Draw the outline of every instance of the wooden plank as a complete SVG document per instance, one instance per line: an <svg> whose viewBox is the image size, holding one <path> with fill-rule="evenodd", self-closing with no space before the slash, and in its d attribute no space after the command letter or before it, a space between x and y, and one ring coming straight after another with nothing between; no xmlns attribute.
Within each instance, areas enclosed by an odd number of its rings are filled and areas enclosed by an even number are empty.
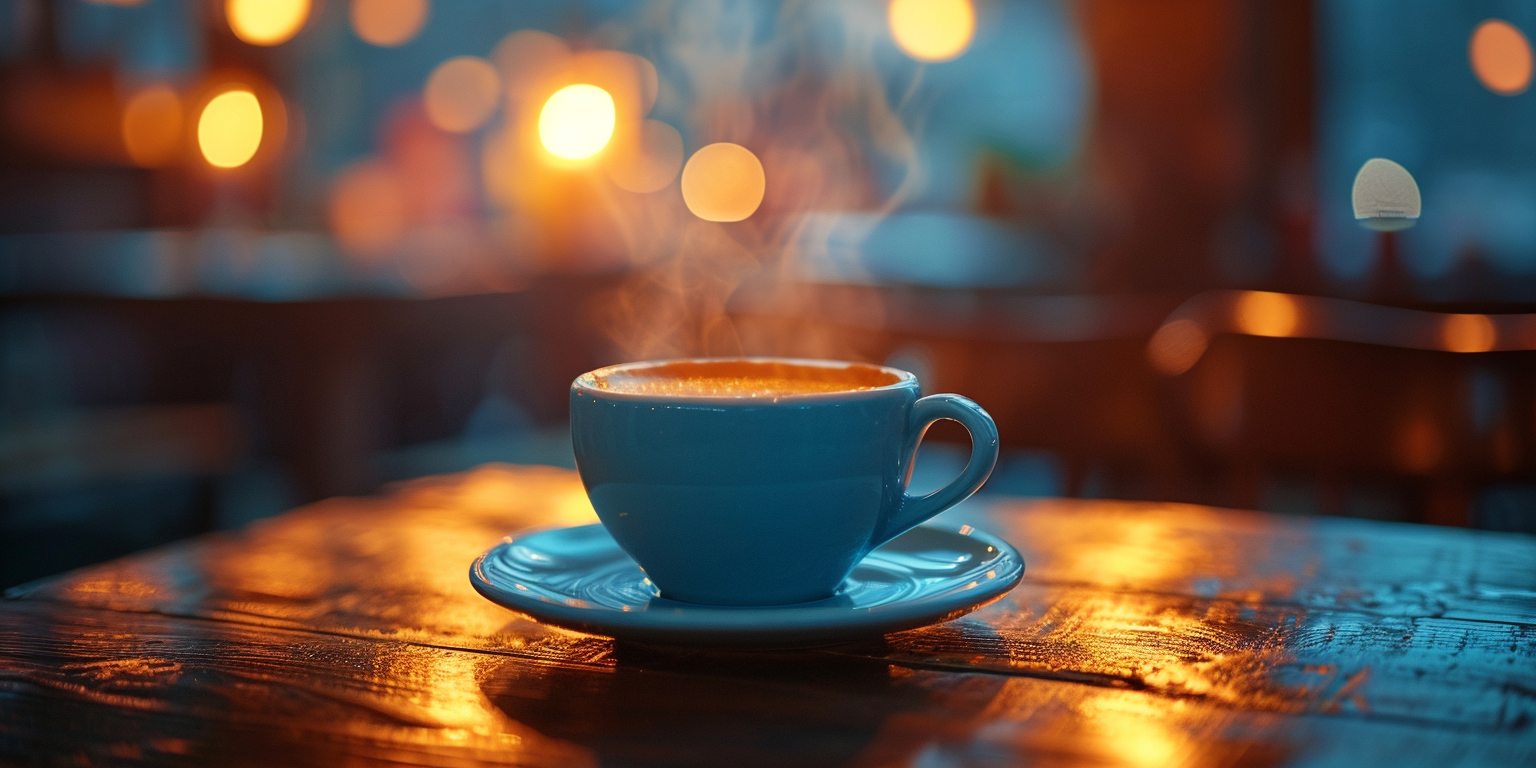
<svg viewBox="0 0 1536 768"><path fill-rule="evenodd" d="M1081 500L999 503L960 517L1002 535L1027 555L1030 582L1092 585L1107 588L1302 606L1392 616L1455 618L1529 624L1536 621L1536 537L1491 532L1341 518L1301 518L1183 504Z"/></svg>
<svg viewBox="0 0 1536 768"><path fill-rule="evenodd" d="M345 761L413 765L1011 765L1270 765L1351 760L1348 764L1519 765L1536 756L1527 734L1382 722L1360 717L1274 715L1146 690L894 666L873 659L812 652L746 653L620 645L609 660L555 664L490 653L230 623L22 602L9 604L0 631L0 762L139 763L170 765L334 765Z"/></svg>
<svg viewBox="0 0 1536 768"><path fill-rule="evenodd" d="M420 639L485 637L504 624L507 614L475 596L463 575L471 558L512 532L538 526L579 524L596 520L575 475L559 469L495 466L407 485L387 499L333 499L232 534L205 538L17 589L11 595L130 610L147 610L362 631L420 633ZM1186 505L1078 500L1000 503L968 509L962 520L987 527L1020 547L1029 564L1026 582L1318 608L1378 615L1536 624L1536 537L1340 519L1303 519Z"/></svg>
<svg viewBox="0 0 1536 768"><path fill-rule="evenodd" d="M1240 709L1281 713L1342 714L1386 720L1518 731L1536 721L1536 627L1459 620L1392 617L1076 587L1024 584L1001 603L949 624L889 636L879 643L843 647L829 652L874 656L894 663L927 668L993 672L1148 691Z"/></svg>
<svg viewBox="0 0 1536 768"><path fill-rule="evenodd" d="M1494 762L1531 756L1536 696L1536 541L1528 537L1334 519L1309 520L1184 505L1089 501L1012 502L970 507L946 518L947 524L983 526L1018 545L1030 563L1025 582L1008 598L960 621L833 649L793 654L725 654L628 646L539 624L482 600L467 584L467 562L510 531L594 520L575 474L552 469L491 467L404 486L387 498L329 500L236 533L202 538L13 590L0 606L0 623L24 613L33 624L95 622L118 639L134 636L104 616L184 628L256 644L254 668L285 676L291 671L261 655L281 646L368 672L326 644L380 643L420 654L490 655L502 661L497 673L545 687L536 701L602 686L593 679L654 680L665 670L679 695L730 697L693 676L751 677L765 664L772 682L819 691L865 674L994 691L1024 691L1025 721L1049 711L1063 733L1082 731L1084 711L1131 707L1139 724L1153 710L1197 711L1201 722L1178 724L1171 751L1217 763L1274 755L1290 759L1353 728L1385 729L1396 744L1420 744L1402 757L1446 753L1449 765L1477 753ZM1010 715L981 729L943 721L969 737L924 742L955 763L980 762L975 733L1006 734L981 740L1006 754L1135 763L1107 740L1074 752ZM539 709L519 704L520 684L499 688L513 720L577 730L579 744L629 743L620 752L641 763L653 758L640 735L603 737L601 724L545 723ZM847 705L878 710L881 734L908 715L855 698ZM905 725L858 750L860 760L904 739ZM678 717L695 716L622 687L621 694ZM24 674L26 697L47 686L42 668ZM824 753L851 758L842 736L825 735ZM1341 736L1325 757L1365 754ZM1494 751L1441 749L1470 739ZM832 719L827 727L840 733L870 729ZM109 643L102 643L103 663L123 663ZM763 753L801 761L811 754L765 749ZM419 760L459 759L460 752L433 753ZM764 710L738 710L741 716L775 718ZM930 723L942 716L912 703ZM1311 733L1297 743L1275 734ZM770 728L741 738L772 738Z"/></svg>
<svg viewBox="0 0 1536 768"><path fill-rule="evenodd" d="M479 761L511 765L574 766L595 764L589 751L509 721L479 693L477 680L507 660L499 656L448 651L421 646L243 626L236 624L35 605L11 605L0 628L0 763L50 755L82 764L142 761L159 764L212 765L335 764L355 759L421 765L469 765Z"/></svg>

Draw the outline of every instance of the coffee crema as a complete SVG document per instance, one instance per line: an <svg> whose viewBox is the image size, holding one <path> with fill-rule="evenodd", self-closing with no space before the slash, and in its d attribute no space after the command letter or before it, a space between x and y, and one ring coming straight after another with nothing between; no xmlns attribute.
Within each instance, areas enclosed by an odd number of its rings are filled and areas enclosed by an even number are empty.
<svg viewBox="0 0 1536 768"><path fill-rule="evenodd" d="M603 370L590 373L591 386L600 390L628 394L752 398L775 398L788 396L868 390L900 383L901 377L875 366L856 364L841 366L804 365L773 361L722 360L718 361L678 361L649 366Z"/></svg>

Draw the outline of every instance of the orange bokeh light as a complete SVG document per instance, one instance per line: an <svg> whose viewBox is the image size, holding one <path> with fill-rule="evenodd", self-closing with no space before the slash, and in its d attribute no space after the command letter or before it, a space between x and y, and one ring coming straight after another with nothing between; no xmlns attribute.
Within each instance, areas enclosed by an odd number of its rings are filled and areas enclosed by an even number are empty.
<svg viewBox="0 0 1536 768"><path fill-rule="evenodd" d="M497 44L491 56L498 68L509 94L515 98L547 96L553 89L543 92L545 84L562 77L572 54L566 43L558 37L538 30L518 30L508 35Z"/></svg>
<svg viewBox="0 0 1536 768"><path fill-rule="evenodd" d="M352 28L359 38L371 44L383 47L395 47L407 43L417 35L425 24L430 8L428 0L352 0L349 15Z"/></svg>
<svg viewBox="0 0 1536 768"><path fill-rule="evenodd" d="M561 89L549 97L540 113L538 129L541 143L550 154L566 160L584 160L595 155L607 146L613 135L616 122L616 110L613 98L606 90L590 84L576 84Z"/></svg>
<svg viewBox="0 0 1536 768"><path fill-rule="evenodd" d="M1245 334L1272 337L1284 337L1293 335L1297 330L1300 319L1300 312L1295 298L1285 294L1259 291L1248 291L1240 297L1235 308L1235 318L1238 329Z"/></svg>
<svg viewBox="0 0 1536 768"><path fill-rule="evenodd" d="M487 60L472 56L459 56L447 60L434 69L425 86L423 96L424 107L429 120L440 129L456 133L470 132L484 124L495 110L501 94L501 81L495 67Z"/></svg>
<svg viewBox="0 0 1536 768"><path fill-rule="evenodd" d="M131 160L140 167L158 167L166 164L174 158L180 148L183 131L184 113L182 102L176 91L166 84L149 86L133 95L123 111L121 128L124 145Z"/></svg>
<svg viewBox="0 0 1536 768"><path fill-rule="evenodd" d="M404 224L408 211L408 198L405 182L401 174L383 161L370 160L355 164L344 170L332 186L328 206L328 221L333 234L343 250L366 260L384 253L400 239L404 232Z"/></svg>
<svg viewBox="0 0 1536 768"><path fill-rule="evenodd" d="M620 112L642 116L650 111L658 94L659 81L654 65L642 57L620 51L604 50L583 52L570 60L571 78L576 81L592 83L608 91L619 104Z"/></svg>
<svg viewBox="0 0 1536 768"><path fill-rule="evenodd" d="M750 150L735 144L722 142L706 146L694 154L688 161L682 172L681 189L684 200L689 210L702 219L719 222L732 222L746 219L756 211L764 197L766 180L762 164Z"/></svg>
<svg viewBox="0 0 1536 768"><path fill-rule="evenodd" d="M1474 73L1486 88L1500 95L1514 95L1525 91L1531 82L1533 67L1533 56L1530 43L1518 28L1504 20L1490 19L1481 23L1472 34L1469 44L1469 60Z"/></svg>
<svg viewBox="0 0 1536 768"><path fill-rule="evenodd" d="M1178 319L1161 326L1149 341L1147 351L1149 361L1155 369L1166 375L1180 375L1194 366L1204 354L1209 343L1209 337L1199 323L1190 319Z"/></svg>
<svg viewBox="0 0 1536 768"><path fill-rule="evenodd" d="M605 169L615 185L627 191L639 193L654 192L670 184L678 175L683 163L684 144L681 134L672 126L656 120L645 120L635 134L633 140L615 148L605 163Z"/></svg>
<svg viewBox="0 0 1536 768"><path fill-rule="evenodd" d="M299 32L308 18L310 11L310 0L225 0L225 15L231 29L238 38L247 43L263 46L277 45L290 39Z"/></svg>
<svg viewBox="0 0 1536 768"><path fill-rule="evenodd" d="M894 39L903 52L917 60L925 62L943 62L958 58L969 46L975 33L975 12L970 0L891 0L888 7L888 24Z"/></svg>
<svg viewBox="0 0 1536 768"><path fill-rule="evenodd" d="M205 159L213 166L223 168L235 168L249 162L260 146L263 134L264 123L261 105L253 92L243 87L236 87L218 94L205 105L199 117L197 129L198 145Z"/></svg>
<svg viewBox="0 0 1536 768"><path fill-rule="evenodd" d="M1440 332L1442 344L1447 351L1466 353L1486 352L1493 348L1497 340L1497 332L1492 322L1487 316L1478 314L1457 314L1447 316L1442 322Z"/></svg>

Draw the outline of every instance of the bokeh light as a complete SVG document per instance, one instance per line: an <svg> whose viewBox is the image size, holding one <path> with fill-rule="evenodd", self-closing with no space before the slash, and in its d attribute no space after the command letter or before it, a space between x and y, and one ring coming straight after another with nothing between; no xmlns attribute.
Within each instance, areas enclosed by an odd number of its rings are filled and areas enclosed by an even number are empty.
<svg viewBox="0 0 1536 768"><path fill-rule="evenodd" d="M538 91L543 84L560 76L566 70L571 53L566 43L557 36L537 30L518 30L504 37L493 50L491 58L498 68L509 94L520 97Z"/></svg>
<svg viewBox="0 0 1536 768"><path fill-rule="evenodd" d="M583 160L595 155L606 147L613 135L616 121L616 111L613 97L606 91L591 84L577 84L560 89L549 98L541 111L538 126L541 143L549 153L566 160Z"/></svg>
<svg viewBox="0 0 1536 768"><path fill-rule="evenodd" d="M1289 295L1273 292L1251 291L1243 294L1236 304L1235 318L1237 326L1244 334L1272 337L1286 337L1294 334L1299 324L1300 315L1296 300Z"/></svg>
<svg viewBox="0 0 1536 768"><path fill-rule="evenodd" d="M408 196L403 176L388 164L377 160L368 160L350 166L338 177L331 190L327 212L330 228L338 243L346 252L367 261L389 250L403 236L408 206Z"/></svg>
<svg viewBox="0 0 1536 768"><path fill-rule="evenodd" d="M160 84L144 88L132 96L123 111L121 128L124 145L132 162L142 167L158 167L166 164L174 158L180 149L185 118L182 102L175 90L168 85Z"/></svg>
<svg viewBox="0 0 1536 768"><path fill-rule="evenodd" d="M1420 191L1413 177L1405 168L1394 161L1382 158L1372 158L1362 165L1354 181L1352 192L1352 200L1355 218L1364 227L1378 231L1396 231L1412 227L1421 214Z"/></svg>
<svg viewBox="0 0 1536 768"><path fill-rule="evenodd" d="M970 0L891 0L888 7L889 28L898 46L909 56L922 62L942 62L958 58L969 46L975 33L975 13Z"/></svg>
<svg viewBox="0 0 1536 768"><path fill-rule="evenodd" d="M206 160L212 165L222 168L233 168L245 164L253 157L260 145L263 132L263 117L260 103L250 90L236 88L221 93L207 103L198 119L197 134L199 147Z"/></svg>
<svg viewBox="0 0 1536 768"><path fill-rule="evenodd" d="M243 41L254 45L269 46L277 45L291 39L303 26L310 13L310 0L225 0L225 14L229 25L234 34Z"/></svg>
<svg viewBox="0 0 1536 768"><path fill-rule="evenodd" d="M1493 348L1497 340L1497 332L1492 322L1487 316L1479 314L1456 314L1447 316L1443 321L1441 328L1441 341L1446 349L1453 352L1469 353L1486 352Z"/></svg>
<svg viewBox="0 0 1536 768"><path fill-rule="evenodd" d="M429 13L429 0L352 0L349 16L353 31L361 39L371 44L383 47L395 47L407 43L417 35L425 24Z"/></svg>
<svg viewBox="0 0 1536 768"><path fill-rule="evenodd" d="M459 56L443 62L429 76L423 95L424 106L429 120L437 127L448 132L465 133L480 127L493 113L500 97L501 81L495 67L487 60L472 56Z"/></svg>
<svg viewBox="0 0 1536 768"><path fill-rule="evenodd" d="M1483 22L1476 28L1469 41L1469 60L1473 71L1484 86L1493 92L1502 95L1513 95L1526 91L1532 78L1533 56L1530 43L1518 28L1504 20L1490 19Z"/></svg>
<svg viewBox="0 0 1536 768"><path fill-rule="evenodd" d="M568 64L572 73L571 79L596 85L608 91L613 97L621 114L643 116L649 112L657 98L659 81L654 65L642 57L622 51L602 50L583 52L572 57Z"/></svg>
<svg viewBox="0 0 1536 768"><path fill-rule="evenodd" d="M1204 354L1209 343L1209 337L1199 323L1190 319L1177 319L1163 325L1157 330L1149 341L1147 351L1149 361L1156 370L1166 375L1180 375L1194 366Z"/></svg>
<svg viewBox="0 0 1536 768"><path fill-rule="evenodd" d="M633 141L611 153L604 167L614 184L627 191L639 193L654 192L670 184L682 168L684 148L682 136L676 129L666 123L654 120L644 120Z"/></svg>
<svg viewBox="0 0 1536 768"><path fill-rule="evenodd" d="M659 77L655 64L641 56L626 54L634 70L634 74L640 91L640 112L644 114L649 113L654 106L659 94Z"/></svg>
<svg viewBox="0 0 1536 768"><path fill-rule="evenodd" d="M682 172L681 191L687 207L696 215L708 221L725 222L740 221L752 215L760 205L766 189L766 179L762 164L750 150L732 143L715 143L698 150L688 161Z"/></svg>

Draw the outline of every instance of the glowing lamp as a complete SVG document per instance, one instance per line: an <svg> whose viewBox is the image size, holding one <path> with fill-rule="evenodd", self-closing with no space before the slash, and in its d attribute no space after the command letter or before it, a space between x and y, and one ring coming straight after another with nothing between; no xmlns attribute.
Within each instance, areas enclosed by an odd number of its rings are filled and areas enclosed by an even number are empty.
<svg viewBox="0 0 1536 768"><path fill-rule="evenodd" d="M568 160L584 160L595 155L606 147L613 135L616 121L616 110L614 100L607 91L591 84L578 84L562 88L550 97L541 111L539 121L539 136L544 148L554 156Z"/></svg>
<svg viewBox="0 0 1536 768"><path fill-rule="evenodd" d="M253 45L274 46L289 40L302 28L310 13L310 0L225 0L225 15L231 29L238 38Z"/></svg>
<svg viewBox="0 0 1536 768"><path fill-rule="evenodd" d="M209 101L202 111L198 121L197 131L198 145L204 157L211 165L221 168L234 168L245 164L254 156L261 143L263 131L263 117L261 107L255 95L249 90L239 88L223 92Z"/></svg>
<svg viewBox="0 0 1536 768"><path fill-rule="evenodd" d="M891 0L888 9L888 24L894 39L903 52L916 60L926 62L943 62L957 58L969 47L975 32L975 14L970 0Z"/></svg>

